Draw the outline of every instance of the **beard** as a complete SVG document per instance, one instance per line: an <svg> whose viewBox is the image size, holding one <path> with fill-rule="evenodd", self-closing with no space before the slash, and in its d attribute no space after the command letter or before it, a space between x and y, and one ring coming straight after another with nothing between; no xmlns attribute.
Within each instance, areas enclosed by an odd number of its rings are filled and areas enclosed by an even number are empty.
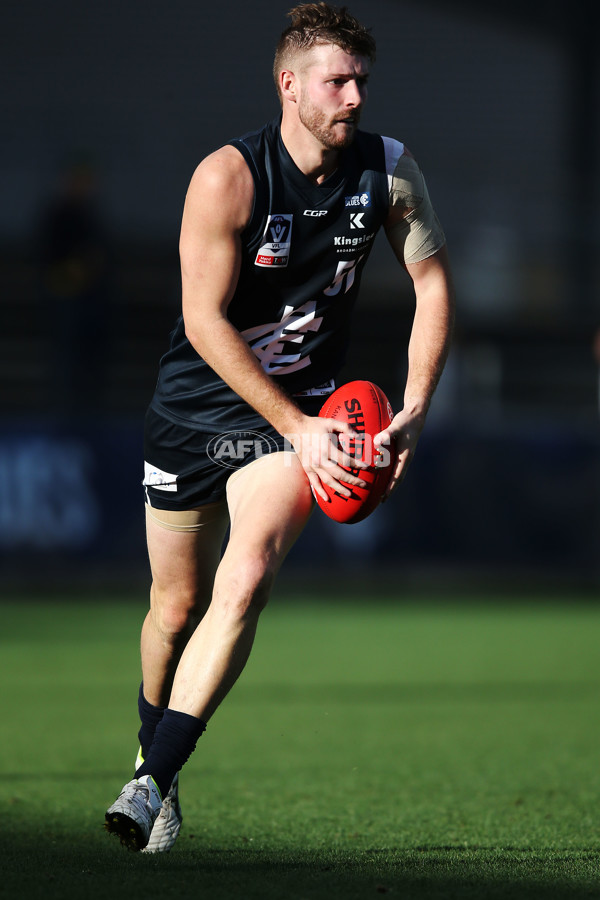
<svg viewBox="0 0 600 900"><path fill-rule="evenodd" d="M315 138L328 150L340 150L352 145L360 117L360 111L355 109L353 113L340 114L338 118L329 119L319 108L306 101L301 101L298 108L298 114L300 121ZM340 124L336 124L342 122L350 122L351 124Z"/></svg>

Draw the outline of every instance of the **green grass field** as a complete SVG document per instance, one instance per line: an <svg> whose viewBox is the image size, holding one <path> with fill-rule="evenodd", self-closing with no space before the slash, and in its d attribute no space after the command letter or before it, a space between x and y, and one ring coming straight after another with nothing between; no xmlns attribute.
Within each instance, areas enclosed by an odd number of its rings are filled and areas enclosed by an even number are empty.
<svg viewBox="0 0 600 900"><path fill-rule="evenodd" d="M21 898L194 897L270 900L364 900L385 894L400 898L600 898L600 607L572 596L550 602L489 596L461 604L454 599L414 597L395 603L390 593L361 603L341 596L306 603L280 590L263 616L253 656L239 683L212 721L181 777L185 821L180 839L171 855L149 856L129 853L101 830L105 811L131 773L137 747L138 634L146 597L84 597L79 600L12 599L0 604L2 677L0 896Z"/></svg>

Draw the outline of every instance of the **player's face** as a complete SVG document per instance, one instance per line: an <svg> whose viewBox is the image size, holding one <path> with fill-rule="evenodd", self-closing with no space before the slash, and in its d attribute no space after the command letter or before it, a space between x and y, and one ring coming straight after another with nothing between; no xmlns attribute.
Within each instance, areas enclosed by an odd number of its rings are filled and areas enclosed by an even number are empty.
<svg viewBox="0 0 600 900"><path fill-rule="evenodd" d="M349 54L334 45L320 45L310 51L310 56L299 77L300 89L298 104L298 115L301 123L326 149L339 150L350 145L353 141L367 96L367 83L369 72L369 61L361 56Z"/></svg>

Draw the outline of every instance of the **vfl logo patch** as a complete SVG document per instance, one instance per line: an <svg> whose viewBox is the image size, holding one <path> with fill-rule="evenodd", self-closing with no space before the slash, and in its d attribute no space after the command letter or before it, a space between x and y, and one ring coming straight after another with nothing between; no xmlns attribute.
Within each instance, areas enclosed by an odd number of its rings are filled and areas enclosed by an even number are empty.
<svg viewBox="0 0 600 900"><path fill-rule="evenodd" d="M262 239L262 243L258 251L255 261L255 265L266 267L275 266L284 268L288 264L291 241L293 214L275 214L268 217Z"/></svg>
<svg viewBox="0 0 600 900"><path fill-rule="evenodd" d="M348 196L344 198L344 204L346 208L358 207L367 208L371 206L371 197L369 192L362 192L364 193Z"/></svg>

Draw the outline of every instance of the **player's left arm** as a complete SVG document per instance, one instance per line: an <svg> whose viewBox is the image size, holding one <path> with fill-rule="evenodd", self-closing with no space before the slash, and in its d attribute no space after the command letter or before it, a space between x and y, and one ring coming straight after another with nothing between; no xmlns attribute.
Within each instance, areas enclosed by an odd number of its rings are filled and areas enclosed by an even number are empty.
<svg viewBox="0 0 600 900"><path fill-rule="evenodd" d="M391 194L390 212L386 226L387 237L397 257L412 279L415 294L416 304L408 351L408 372L404 395L404 408L397 413L389 427L374 438L377 445L388 443L394 437L396 460L385 497L402 481L413 456L424 425L430 403L443 370L450 346L454 316L454 293L445 237L432 209L422 176L412 157L408 157L408 166L403 174L412 179L406 188L406 181L395 183L403 189Z"/></svg>

